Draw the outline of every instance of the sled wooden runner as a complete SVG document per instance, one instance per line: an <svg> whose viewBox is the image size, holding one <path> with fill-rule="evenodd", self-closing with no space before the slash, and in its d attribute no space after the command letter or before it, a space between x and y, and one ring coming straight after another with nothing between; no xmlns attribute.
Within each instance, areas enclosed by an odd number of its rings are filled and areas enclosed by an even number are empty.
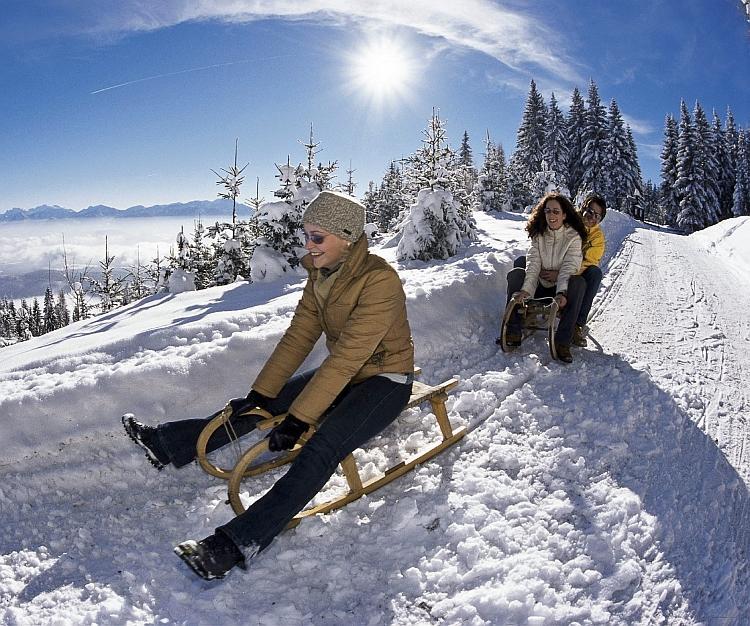
<svg viewBox="0 0 750 626"><path fill-rule="evenodd" d="M232 407L228 404L222 411L218 412L212 420L202 430L196 444L196 458L202 469L211 475L228 481L242 455L238 442L239 438L231 423ZM228 467L222 467L213 462L208 456L207 445L212 435L220 429L225 429L231 445L235 447L234 459ZM249 465L245 469L244 476L248 477L257 475L289 463L299 454L301 447L312 434L309 432L302 435L298 444L291 450L280 453L270 460ZM267 431L279 424L286 417L285 413L274 416L268 411L258 408L253 408L235 417L248 417L255 416L258 420L253 429L260 431ZM414 367L414 378L418 377L421 373L421 368ZM255 458L262 455L266 450L259 450Z"/></svg>
<svg viewBox="0 0 750 626"><path fill-rule="evenodd" d="M435 456L461 439L467 432L466 426L454 430L450 423L445 405L449 393L460 381L456 378L452 378L436 386L430 386L418 381L414 381L410 400L406 408L415 407L429 400L442 434L442 440L392 467L379 477L363 482L352 454L347 455L340 464L350 490L343 496L302 511L289 523L288 528L296 526L302 519L316 514L328 512L342 507L359 498L380 488ZM228 491L229 501L237 516L246 510L240 498L239 493L242 481L248 475L247 471L258 456L268 451L268 439L263 439L244 453L233 470L229 478Z"/></svg>

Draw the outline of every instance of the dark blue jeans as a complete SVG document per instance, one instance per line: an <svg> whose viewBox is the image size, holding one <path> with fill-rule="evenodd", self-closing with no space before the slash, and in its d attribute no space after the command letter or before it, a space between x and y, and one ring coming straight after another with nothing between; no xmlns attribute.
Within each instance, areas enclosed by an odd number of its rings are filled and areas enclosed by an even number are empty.
<svg viewBox="0 0 750 626"><path fill-rule="evenodd" d="M582 300L586 287L586 283L580 275L570 277L568 284L566 305L561 311L561 318L555 334L555 342L564 345L570 345L571 343L574 326L578 317ZM525 268L517 266L507 274L507 298L506 303L510 301L512 295L521 290L525 277ZM532 297L536 298L549 297L554 297L557 291L556 286L544 287L539 283ZM508 323L508 329L520 332L522 323L520 316L516 308Z"/></svg>
<svg viewBox="0 0 750 626"><path fill-rule="evenodd" d="M304 446L287 471L264 496L257 500L245 512L215 530L226 535L239 547L262 550L268 546L276 535L280 533L297 513L319 492L333 474L341 460L381 431L397 418L409 401L412 385L395 382L383 377L375 376L355 385L349 386L339 395L317 430ZM295 377L283 388L277 399L276 412L285 411L304 385ZM300 375L309 377L312 373Z"/></svg>
<svg viewBox="0 0 750 626"><path fill-rule="evenodd" d="M586 324L594 298L598 290L602 280L602 270L597 266L588 266L581 274L586 284L585 292L582 299L577 321L577 325L582 326Z"/></svg>

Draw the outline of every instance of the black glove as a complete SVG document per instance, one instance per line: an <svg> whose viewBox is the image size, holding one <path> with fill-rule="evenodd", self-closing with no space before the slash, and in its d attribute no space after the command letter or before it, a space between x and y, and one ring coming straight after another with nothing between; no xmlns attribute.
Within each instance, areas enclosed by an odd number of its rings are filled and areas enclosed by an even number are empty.
<svg viewBox="0 0 750 626"><path fill-rule="evenodd" d="M294 446L303 433L308 429L309 425L295 417L291 414L287 414L284 420L270 432L268 436L269 440L269 449L275 452L283 450L288 450L294 447Z"/></svg>
<svg viewBox="0 0 750 626"><path fill-rule="evenodd" d="M249 394L244 398L238 398L230 400L229 403L232 409L232 417L236 417L252 409L257 408L265 409L269 398L252 389Z"/></svg>

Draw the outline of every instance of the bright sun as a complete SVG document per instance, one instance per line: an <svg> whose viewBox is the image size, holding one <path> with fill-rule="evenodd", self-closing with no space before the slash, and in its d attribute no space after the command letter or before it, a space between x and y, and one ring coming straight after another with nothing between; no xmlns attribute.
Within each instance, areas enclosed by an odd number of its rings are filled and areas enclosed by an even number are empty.
<svg viewBox="0 0 750 626"><path fill-rule="evenodd" d="M351 72L356 88L365 92L375 100L385 101L404 95L413 77L413 62L404 47L396 41L389 39L378 39L366 43L364 47L352 54Z"/></svg>

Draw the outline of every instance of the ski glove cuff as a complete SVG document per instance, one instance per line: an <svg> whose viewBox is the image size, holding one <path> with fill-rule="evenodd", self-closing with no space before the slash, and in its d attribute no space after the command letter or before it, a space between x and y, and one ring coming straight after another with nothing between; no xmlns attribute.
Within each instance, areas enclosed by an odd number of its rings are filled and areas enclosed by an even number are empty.
<svg viewBox="0 0 750 626"><path fill-rule="evenodd" d="M292 449L302 435L308 429L309 425L290 414L288 414L283 421L270 432L269 436L269 449L275 452Z"/></svg>

